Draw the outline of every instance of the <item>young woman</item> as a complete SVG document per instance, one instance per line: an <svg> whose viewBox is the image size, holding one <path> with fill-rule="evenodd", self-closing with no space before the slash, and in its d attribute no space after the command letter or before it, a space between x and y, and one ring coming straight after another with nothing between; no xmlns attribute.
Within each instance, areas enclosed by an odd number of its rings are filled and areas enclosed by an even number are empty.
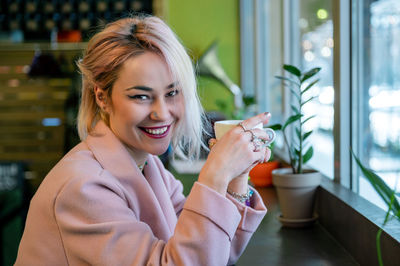
<svg viewBox="0 0 400 266"><path fill-rule="evenodd" d="M191 61L184 48L167 25L155 16L125 18L113 23L92 38L79 65L83 78L82 96L78 120L78 129L82 142L70 151L47 175L32 200L18 254L16 265L225 265L235 263L266 213L266 208L257 192L248 187L247 180L248 172L256 163L269 160L270 151L255 144L253 139L268 139L262 129L247 130L262 122L267 124L269 117L267 113L252 117L230 131L213 146L196 182L187 198L182 195L182 185L166 170L157 156L163 154L171 144L178 155L196 158L200 150L201 144L203 114L196 91L195 77Z"/></svg>

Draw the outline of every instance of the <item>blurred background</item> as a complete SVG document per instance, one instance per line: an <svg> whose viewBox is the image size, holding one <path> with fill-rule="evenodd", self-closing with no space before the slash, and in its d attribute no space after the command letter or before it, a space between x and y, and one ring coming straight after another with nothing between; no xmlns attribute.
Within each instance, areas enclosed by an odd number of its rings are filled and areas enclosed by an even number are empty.
<svg viewBox="0 0 400 266"><path fill-rule="evenodd" d="M338 156L340 152L349 150L350 145L364 163L382 176L389 186L399 191L400 157L400 2L393 0L367 0L349 1L349 6L336 10L332 0L218 0L112 0L2 0L0 6L0 241L0 265L11 265L14 261L30 198L46 174L65 153L79 142L76 131L76 115L79 102L80 80L75 63L80 57L88 39L108 22L135 12L142 12L159 16L167 22L183 42L195 64L210 50L229 82L198 72L198 90L203 106L211 119L232 118L244 118L258 112L272 112L271 124L280 123L290 114L290 96L275 77L281 73L283 63L291 63L304 70L322 66L320 81L309 94L319 96L306 109L307 115L317 115L308 128L314 130L312 138L315 154L309 165L379 206L384 207L378 196L354 166L350 156ZM235 106L235 97L229 87L232 83L240 87L245 106L239 110ZM275 147L275 154L284 154L282 139L278 138ZM177 169L170 169L179 176Z"/></svg>

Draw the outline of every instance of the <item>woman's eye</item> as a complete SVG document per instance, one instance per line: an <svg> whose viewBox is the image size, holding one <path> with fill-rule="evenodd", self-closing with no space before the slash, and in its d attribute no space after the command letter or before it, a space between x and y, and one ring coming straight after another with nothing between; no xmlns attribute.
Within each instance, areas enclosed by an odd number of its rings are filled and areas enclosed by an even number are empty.
<svg viewBox="0 0 400 266"><path fill-rule="evenodd" d="M127 96L132 99L143 100L148 100L149 98L149 96L145 95L134 95L130 96Z"/></svg>
<svg viewBox="0 0 400 266"><path fill-rule="evenodd" d="M167 97L172 97L178 94L179 92L179 90L172 90L174 91L169 91L171 92L167 93Z"/></svg>

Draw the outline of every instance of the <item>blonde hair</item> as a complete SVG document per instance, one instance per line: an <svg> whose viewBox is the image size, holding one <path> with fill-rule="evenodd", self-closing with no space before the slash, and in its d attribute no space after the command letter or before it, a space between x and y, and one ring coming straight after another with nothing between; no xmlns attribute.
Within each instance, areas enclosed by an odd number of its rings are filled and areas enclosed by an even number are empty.
<svg viewBox="0 0 400 266"><path fill-rule="evenodd" d="M133 17L121 19L107 25L103 30L92 37L82 59L77 63L82 75L82 91L78 117L78 132L81 140L85 139L92 131L96 123L101 119L108 123L107 119L101 111L96 102L94 91L95 86L102 88L110 98L113 85L124 62L130 58L148 51L154 51L164 58L184 97L185 113L178 123L172 138L172 145L175 154L188 159L198 158L202 146L206 148L202 141L204 113L197 94L195 72L190 58L185 49L171 29L158 17L141 15Z"/></svg>

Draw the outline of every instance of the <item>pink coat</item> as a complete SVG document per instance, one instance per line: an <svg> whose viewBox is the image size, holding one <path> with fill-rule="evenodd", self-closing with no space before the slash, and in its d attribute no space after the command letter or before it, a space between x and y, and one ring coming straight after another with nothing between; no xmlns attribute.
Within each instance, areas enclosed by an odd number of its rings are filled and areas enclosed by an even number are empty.
<svg viewBox="0 0 400 266"><path fill-rule="evenodd" d="M24 233L20 244L16 265L225 265L235 263L266 213L266 209L258 193L254 191L252 208L242 205L228 195L224 197L208 187L196 182L187 198L182 195L182 184L167 171L157 156L149 156L143 175L124 146L103 122L98 122L94 133L70 151L50 172L43 181L31 202Z"/></svg>

